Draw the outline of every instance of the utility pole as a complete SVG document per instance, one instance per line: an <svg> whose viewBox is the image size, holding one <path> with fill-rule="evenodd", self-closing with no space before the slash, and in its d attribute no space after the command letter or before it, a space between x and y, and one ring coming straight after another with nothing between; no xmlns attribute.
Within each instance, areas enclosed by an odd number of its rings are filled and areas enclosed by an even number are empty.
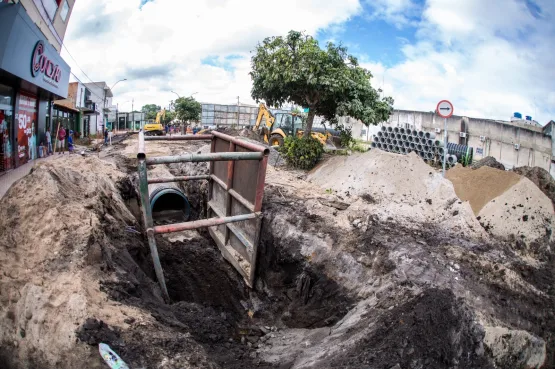
<svg viewBox="0 0 555 369"><path fill-rule="evenodd" d="M117 103L116 108L116 116L115 118L116 130L119 130L119 117L118 113L119 107L119 103Z"/></svg>
<svg viewBox="0 0 555 369"><path fill-rule="evenodd" d="M240 120L240 100L238 95L237 97L237 128L239 128Z"/></svg>

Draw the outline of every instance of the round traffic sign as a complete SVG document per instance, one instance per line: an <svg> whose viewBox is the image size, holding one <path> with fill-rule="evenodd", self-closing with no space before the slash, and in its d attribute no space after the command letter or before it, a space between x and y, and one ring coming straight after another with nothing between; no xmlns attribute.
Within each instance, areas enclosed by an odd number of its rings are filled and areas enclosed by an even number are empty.
<svg viewBox="0 0 555 369"><path fill-rule="evenodd" d="M444 118L448 118L452 116L454 111L453 104L447 100L443 100L439 102L437 106L436 111L440 116Z"/></svg>

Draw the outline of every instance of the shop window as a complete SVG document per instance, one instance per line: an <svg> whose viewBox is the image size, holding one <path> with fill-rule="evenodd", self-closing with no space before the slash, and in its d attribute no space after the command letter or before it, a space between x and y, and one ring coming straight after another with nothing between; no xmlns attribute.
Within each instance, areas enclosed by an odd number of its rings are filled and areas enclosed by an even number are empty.
<svg viewBox="0 0 555 369"><path fill-rule="evenodd" d="M13 144L11 138L11 133L13 129L13 89L7 86L0 85L0 172L13 168Z"/></svg>
<svg viewBox="0 0 555 369"><path fill-rule="evenodd" d="M37 120L37 104L38 100L36 96L25 92L20 92L18 96L18 109L16 118L18 123L17 134L17 165L19 166L35 159L37 154L36 138Z"/></svg>
<svg viewBox="0 0 555 369"><path fill-rule="evenodd" d="M60 14L61 19L65 22L67 18L67 16L69 12L69 5L67 0L63 0L63 3L62 8Z"/></svg>

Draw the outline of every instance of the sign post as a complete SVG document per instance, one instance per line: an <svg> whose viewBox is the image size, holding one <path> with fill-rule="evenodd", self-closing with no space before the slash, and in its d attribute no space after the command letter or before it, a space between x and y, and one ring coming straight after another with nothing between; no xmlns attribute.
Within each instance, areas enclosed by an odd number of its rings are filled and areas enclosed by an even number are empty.
<svg viewBox="0 0 555 369"><path fill-rule="evenodd" d="M454 110L453 105L450 101L446 100L441 100L438 104L436 108L436 113L440 116L444 118L444 151L442 167L442 172L444 178L445 176L446 164L446 160L448 152L447 143L447 119L453 115Z"/></svg>

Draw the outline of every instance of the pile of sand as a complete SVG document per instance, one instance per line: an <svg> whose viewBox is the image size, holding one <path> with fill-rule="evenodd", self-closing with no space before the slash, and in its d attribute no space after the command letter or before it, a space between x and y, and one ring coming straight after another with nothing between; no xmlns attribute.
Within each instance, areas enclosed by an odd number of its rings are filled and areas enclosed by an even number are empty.
<svg viewBox="0 0 555 369"><path fill-rule="evenodd" d="M533 241L545 236L552 237L552 230L555 221L553 205L550 199L530 180L515 173L500 170L485 166L475 170L458 166L447 172L447 178L452 181L457 195L464 201L469 201L470 205L484 227L493 235L504 238L514 235L528 242Z"/></svg>
<svg viewBox="0 0 555 369"><path fill-rule="evenodd" d="M522 178L516 173L503 171L487 166L482 166L475 170L458 164L456 167L451 169L447 172L446 176L454 185L457 196L464 201L469 201L473 211L477 215L483 207L493 199L502 194L518 182Z"/></svg>
<svg viewBox="0 0 555 369"><path fill-rule="evenodd" d="M475 217L469 204L460 201L455 193L452 183L444 178L415 154L400 155L373 149L367 153L332 157L320 165L309 174L307 179L329 191L330 189L342 196L356 195L365 198L373 199L367 206L382 219L392 218L410 224L429 223L440 224L445 228L462 231L472 236L484 236L484 233Z"/></svg>
<svg viewBox="0 0 555 369"><path fill-rule="evenodd" d="M555 180L548 171L544 169L539 167L534 167L524 166L522 167L514 168L513 171L529 179L538 186L538 187L546 196L550 198L555 207Z"/></svg>
<svg viewBox="0 0 555 369"><path fill-rule="evenodd" d="M550 199L545 196L536 185L527 178L523 177L513 186L502 194L485 205L479 213L480 220L488 230L491 233L499 237L507 237L513 234L527 242L532 242L545 236L549 239L554 239L553 234L553 229L555 225L554 207Z"/></svg>

